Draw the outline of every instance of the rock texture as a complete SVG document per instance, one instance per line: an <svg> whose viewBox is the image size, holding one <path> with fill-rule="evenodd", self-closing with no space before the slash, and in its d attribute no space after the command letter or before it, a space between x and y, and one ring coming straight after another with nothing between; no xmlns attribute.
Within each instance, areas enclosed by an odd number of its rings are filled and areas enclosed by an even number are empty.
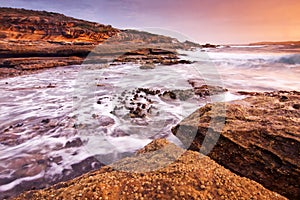
<svg viewBox="0 0 300 200"><path fill-rule="evenodd" d="M106 63L115 61L123 63L128 62L141 63L142 65L156 63L165 64L190 63L189 61L181 60L177 57L176 49L188 49L198 44L192 43L182 43L175 39L170 37L132 30L120 30L107 25L77 19L56 13L41 11L35 11L22 9L0 8L0 78L31 73L37 70L52 67L86 63ZM100 43L105 45L98 47ZM142 50L143 54L139 54Z"/></svg>
<svg viewBox="0 0 300 200"><path fill-rule="evenodd" d="M110 37L116 34L119 30L111 27L110 25L104 25L96 23L86 21L64 16L65 15L50 12L40 11L33 11L22 9L1 8L0 13L0 36L2 39L29 40L37 40L65 42L70 42L93 43L97 43L101 42Z"/></svg>
<svg viewBox="0 0 300 200"><path fill-rule="evenodd" d="M180 124L173 129L173 133L183 141L187 145L189 145L187 141L192 141L189 149L197 151L205 151L206 147L202 148L204 139L218 139L216 144L210 152L206 152L208 156L227 168L236 173L256 181L260 183L269 189L277 192L291 199L300 199L300 187L299 183L300 171L300 109L300 92L292 91L291 92L279 91L280 92L262 93L250 93L242 92L242 94L253 95L245 99L226 104L226 113L223 111L225 107L222 103L209 104L199 109L181 122Z"/></svg>
<svg viewBox="0 0 300 200"><path fill-rule="evenodd" d="M171 199L268 199L286 199L276 193L270 191L266 189L259 184L246 178L239 177L228 170L219 165L211 159L196 152L186 151L165 140L156 140L138 152L136 156L123 159L112 165L104 167L97 171L86 174L74 180L57 184L47 189L27 192L20 195L15 199Z"/></svg>

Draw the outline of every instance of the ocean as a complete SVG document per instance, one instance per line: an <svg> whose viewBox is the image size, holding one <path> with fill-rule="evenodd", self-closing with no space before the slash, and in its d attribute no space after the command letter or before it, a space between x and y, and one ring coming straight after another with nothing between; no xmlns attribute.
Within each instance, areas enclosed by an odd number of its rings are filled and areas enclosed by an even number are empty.
<svg viewBox="0 0 300 200"><path fill-rule="evenodd" d="M15 195L24 190L45 187L60 181L69 179L132 154L156 138L164 137L181 146L180 141L171 133L171 128L200 107L210 102L223 102L241 99L247 97L236 93L240 91L259 92L281 90L300 90L300 47L293 45L236 45L234 46L223 46L212 49L195 49L191 51L179 51L181 59L190 60L193 64L181 64L166 66L158 65L153 69L141 69L139 64L119 64L113 65L103 64L99 65L87 64L49 69L40 73L4 79L0 79L0 106L1 110L0 119L0 199L6 196ZM192 88L190 80L207 85L227 88L226 92L204 97L191 95ZM137 106L143 108L136 113ZM176 94L178 98L173 98L171 94Z"/></svg>

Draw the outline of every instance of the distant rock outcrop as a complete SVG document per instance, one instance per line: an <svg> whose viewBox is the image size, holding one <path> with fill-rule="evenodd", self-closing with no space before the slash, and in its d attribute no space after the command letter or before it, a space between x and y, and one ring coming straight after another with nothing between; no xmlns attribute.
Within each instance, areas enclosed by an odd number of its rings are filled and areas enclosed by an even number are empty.
<svg viewBox="0 0 300 200"><path fill-rule="evenodd" d="M106 63L115 60L122 62L138 62L143 65L151 63L170 64L186 64L190 63L189 61L179 60L177 56L176 49L190 49L195 43L182 43L175 39L170 37L134 30L120 30L107 25L77 19L60 14L51 12L9 8L0 8L0 78L30 73L41 69L59 66L86 63ZM148 49L151 53L140 55L130 55L130 52L136 52L140 49ZM99 43L106 44L99 48ZM170 52L167 56L165 52ZM85 60L88 54L89 58Z"/></svg>
<svg viewBox="0 0 300 200"><path fill-rule="evenodd" d="M40 11L35 11L22 9L0 8L0 36L2 39L17 40L27 40L52 41L75 42L97 43L102 42L106 39L114 35L120 31L114 28L109 25L105 25L86 21L73 18L60 14L50 12Z"/></svg>
<svg viewBox="0 0 300 200"><path fill-rule="evenodd" d="M293 91L289 92L279 91L281 92L261 93L249 93L243 92L242 94L252 96L245 99L229 103L219 103L209 104L199 109L184 120L173 129L173 133L178 137L187 145L189 145L186 141L190 140L191 144L189 147L190 150L200 151L205 150L204 139L210 140L214 134L218 140L216 144L210 152L207 152L209 157L234 172L243 176L247 177L260 183L269 189L277 192L291 199L299 199L300 195L300 187L299 183L300 171L300 120L300 92ZM218 130L220 124L223 124L222 130ZM226 114L224 111L226 105Z"/></svg>

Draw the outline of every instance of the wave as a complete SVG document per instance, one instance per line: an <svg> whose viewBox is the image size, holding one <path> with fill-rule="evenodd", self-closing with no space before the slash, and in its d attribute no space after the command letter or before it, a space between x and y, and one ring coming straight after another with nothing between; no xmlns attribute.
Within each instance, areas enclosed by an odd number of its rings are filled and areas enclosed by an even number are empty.
<svg viewBox="0 0 300 200"><path fill-rule="evenodd" d="M275 61L275 62L287 64L291 65L300 64L300 54L291 54L293 55L284 56Z"/></svg>

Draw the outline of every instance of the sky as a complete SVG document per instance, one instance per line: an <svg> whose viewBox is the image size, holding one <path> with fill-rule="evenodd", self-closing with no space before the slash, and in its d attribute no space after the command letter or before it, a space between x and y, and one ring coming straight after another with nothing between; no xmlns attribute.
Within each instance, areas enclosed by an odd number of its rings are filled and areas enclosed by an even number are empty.
<svg viewBox="0 0 300 200"><path fill-rule="evenodd" d="M130 28L151 30L153 32L165 33L174 36L181 36L184 38L201 43L228 44L236 44L266 41L283 41L300 40L300 0L191 0L0 0L0 7L13 7L37 10L44 10L61 13L65 15L87 20L111 25L117 28Z"/></svg>

